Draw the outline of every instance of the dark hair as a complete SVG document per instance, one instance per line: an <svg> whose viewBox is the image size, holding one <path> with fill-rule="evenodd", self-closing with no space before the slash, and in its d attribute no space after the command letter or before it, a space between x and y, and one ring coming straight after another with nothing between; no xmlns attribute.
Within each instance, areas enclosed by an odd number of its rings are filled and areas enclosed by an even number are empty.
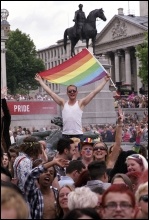
<svg viewBox="0 0 149 220"><path fill-rule="evenodd" d="M106 190L102 187L97 186L97 187L91 189L91 191L92 191L98 194L103 195L103 194L105 191Z"/></svg>
<svg viewBox="0 0 149 220"><path fill-rule="evenodd" d="M89 173L91 180L96 180L102 177L106 172L106 165L105 161L95 161L91 162L88 166Z"/></svg>
<svg viewBox="0 0 149 220"><path fill-rule="evenodd" d="M78 208L74 209L68 212L64 218L62 219L77 219L83 216L84 215L85 215L91 218L92 219L101 219L101 218L97 212L96 212L94 208Z"/></svg>
<svg viewBox="0 0 149 220"><path fill-rule="evenodd" d="M81 170L86 168L82 161L80 160L73 160L71 161L70 161L68 166L66 168L66 174L69 174L76 170L79 172L81 171Z"/></svg>
<svg viewBox="0 0 149 220"><path fill-rule="evenodd" d="M138 153L145 157L146 159L147 157L147 148L143 145L139 145L139 149L140 148Z"/></svg>
<svg viewBox="0 0 149 220"><path fill-rule="evenodd" d="M58 142L57 143L57 152L58 150L59 154L62 154L66 148L67 149L70 150L71 146L70 148L70 144L73 144L75 142L73 140L64 138L60 138Z"/></svg>
<svg viewBox="0 0 149 220"><path fill-rule="evenodd" d="M1 167L1 174L5 174L7 176L11 179L12 179L12 176L9 170L6 168L2 166Z"/></svg>

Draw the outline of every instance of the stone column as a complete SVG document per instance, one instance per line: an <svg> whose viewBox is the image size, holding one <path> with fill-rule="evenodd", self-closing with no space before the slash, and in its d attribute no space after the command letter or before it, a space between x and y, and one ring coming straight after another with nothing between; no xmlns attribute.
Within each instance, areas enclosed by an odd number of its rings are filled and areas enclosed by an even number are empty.
<svg viewBox="0 0 149 220"><path fill-rule="evenodd" d="M114 52L115 58L115 81L118 82L120 81L119 68L119 59L118 52L116 51Z"/></svg>
<svg viewBox="0 0 149 220"><path fill-rule="evenodd" d="M127 84L131 84L131 67L130 56L130 52L128 48L126 48L125 51L125 74L126 78L124 79L126 79L125 83Z"/></svg>
<svg viewBox="0 0 149 220"><path fill-rule="evenodd" d="M7 87L6 74L6 55L5 42L1 40L1 88Z"/></svg>
<svg viewBox="0 0 149 220"><path fill-rule="evenodd" d="M138 75L139 75L139 72L140 62L138 58L137 56L136 59L136 68L137 72L136 70L137 78L137 92L139 96L139 88L143 87L142 86L141 79Z"/></svg>

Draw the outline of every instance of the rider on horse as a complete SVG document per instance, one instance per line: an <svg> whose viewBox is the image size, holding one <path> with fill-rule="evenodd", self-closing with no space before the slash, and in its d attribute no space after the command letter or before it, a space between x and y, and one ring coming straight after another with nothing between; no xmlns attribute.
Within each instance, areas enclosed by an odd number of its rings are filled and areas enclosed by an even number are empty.
<svg viewBox="0 0 149 220"><path fill-rule="evenodd" d="M83 5L81 4L79 4L79 10L76 11L75 14L73 21L75 22L76 32L77 35L79 35L80 40L83 40L82 34L82 30L85 22L86 21L86 17L84 12L82 11Z"/></svg>

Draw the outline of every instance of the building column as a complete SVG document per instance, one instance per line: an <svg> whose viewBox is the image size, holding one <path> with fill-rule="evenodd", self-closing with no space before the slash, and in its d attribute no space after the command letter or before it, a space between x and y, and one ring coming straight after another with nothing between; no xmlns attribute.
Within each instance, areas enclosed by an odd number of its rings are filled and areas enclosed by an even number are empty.
<svg viewBox="0 0 149 220"><path fill-rule="evenodd" d="M139 90L142 86L141 78L137 75L139 75L139 73L140 62L137 56L136 59L136 67L137 81L137 92L139 96Z"/></svg>
<svg viewBox="0 0 149 220"><path fill-rule="evenodd" d="M6 55L5 42L2 42L1 40L1 88L7 87L6 74Z"/></svg>
<svg viewBox="0 0 149 220"><path fill-rule="evenodd" d="M130 52L128 48L126 48L125 51L125 75L126 77L125 80L126 78L125 83L127 84L131 84L131 67L130 56Z"/></svg>
<svg viewBox="0 0 149 220"><path fill-rule="evenodd" d="M119 68L119 57L117 51L114 52L115 66L115 81L118 82L120 81Z"/></svg>

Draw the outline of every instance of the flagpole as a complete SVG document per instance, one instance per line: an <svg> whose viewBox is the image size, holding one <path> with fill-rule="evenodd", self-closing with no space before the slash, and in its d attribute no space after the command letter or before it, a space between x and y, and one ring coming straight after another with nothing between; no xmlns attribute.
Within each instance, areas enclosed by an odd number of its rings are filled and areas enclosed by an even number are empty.
<svg viewBox="0 0 149 220"><path fill-rule="evenodd" d="M94 56L94 57L100 65L102 65L102 66L105 71L105 73L106 71L108 75L108 72L107 71L103 66L96 57L92 54L91 53L88 49L89 48L86 48L91 55ZM112 79L111 78L110 76L110 81L111 81L115 89L117 90L117 88Z"/></svg>

